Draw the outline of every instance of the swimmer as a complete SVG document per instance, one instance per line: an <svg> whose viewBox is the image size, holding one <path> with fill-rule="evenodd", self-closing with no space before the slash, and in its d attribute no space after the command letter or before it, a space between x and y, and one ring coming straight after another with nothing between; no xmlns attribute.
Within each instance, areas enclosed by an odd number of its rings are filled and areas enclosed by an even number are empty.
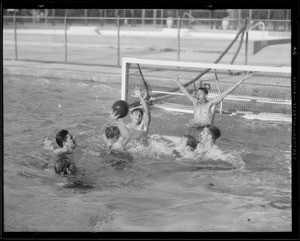
<svg viewBox="0 0 300 241"><path fill-rule="evenodd" d="M59 159L56 162L54 166L54 169L57 174L65 174L63 175L71 174L75 175L77 173L77 169L74 162L71 161L67 156L63 155L61 155Z"/></svg>
<svg viewBox="0 0 300 241"><path fill-rule="evenodd" d="M68 131L63 129L56 136L56 142L60 148L54 150L55 154L57 154L58 158L54 166L54 169L57 174L66 174L64 175L71 174L76 174L77 170L75 164L70 158L67 154L71 154L77 145L74 138L73 137Z"/></svg>
<svg viewBox="0 0 300 241"><path fill-rule="evenodd" d="M106 127L105 130L105 134L101 135L104 141L109 149L118 150L122 150L130 139L130 134L122 119L118 118L119 117L114 114L113 112L111 116L114 120L112 124L112 125Z"/></svg>
<svg viewBox="0 0 300 241"><path fill-rule="evenodd" d="M250 77L250 74L245 75L247 76L243 76L242 80L241 80L235 84L213 99L208 101L207 99L208 91L205 87L201 87L197 89L199 90L195 91L194 96L188 92L186 88L181 84L177 77L175 81L182 92L191 100L193 104L193 108L194 116L190 123L191 126L202 126L202 127L208 124L213 124L216 106L230 93L238 87L244 81Z"/></svg>
<svg viewBox="0 0 300 241"><path fill-rule="evenodd" d="M153 152L154 152L156 156L160 154L164 154L171 155L175 158L180 158L184 157L189 158L194 158L195 154L197 154L193 152L197 149L198 142L194 136L190 135L187 134L181 137L167 136L163 136L159 134L153 134L149 136L149 145L146 147L150 147Z"/></svg>
<svg viewBox="0 0 300 241"><path fill-rule="evenodd" d="M113 120L110 125L105 128L105 132L102 137L107 146L108 150L102 152L100 156L105 162L110 164L117 170L122 170L130 164L133 160L131 154L127 150L127 144L130 139L130 133L128 129L125 125L122 119L118 118L115 112L112 112L111 117Z"/></svg>
<svg viewBox="0 0 300 241"><path fill-rule="evenodd" d="M204 153L207 158L211 158L214 159L222 154L222 152L218 146L216 144L216 140L221 136L221 132L219 128L213 125L206 125L202 130L199 135L199 143L197 147L198 151L200 150L200 152Z"/></svg>
<svg viewBox="0 0 300 241"><path fill-rule="evenodd" d="M151 118L150 115L150 109L148 104L142 96L141 94L141 90L136 87L135 87L133 91L134 91L133 97L139 98L141 105L142 103L142 108L139 107L132 110L130 114L131 121L130 123L126 125L133 139L140 139L145 136L148 132Z"/></svg>
<svg viewBox="0 0 300 241"><path fill-rule="evenodd" d="M244 167L245 164L241 157L238 153L227 153L221 150L216 144L216 140L221 136L221 132L219 128L213 125L206 125L202 130L199 135L199 143L197 147L196 152L206 159L219 160L221 160L231 164L234 168L240 168Z"/></svg>
<svg viewBox="0 0 300 241"><path fill-rule="evenodd" d="M186 156L192 153L196 150L198 143L194 136L187 134L180 138L180 142L176 147L176 149L172 151L172 154L176 157L182 157L182 155Z"/></svg>
<svg viewBox="0 0 300 241"><path fill-rule="evenodd" d="M54 150L55 153L58 154L67 153L71 153L77 145L75 139L68 131L63 129L56 135L56 142L60 148Z"/></svg>

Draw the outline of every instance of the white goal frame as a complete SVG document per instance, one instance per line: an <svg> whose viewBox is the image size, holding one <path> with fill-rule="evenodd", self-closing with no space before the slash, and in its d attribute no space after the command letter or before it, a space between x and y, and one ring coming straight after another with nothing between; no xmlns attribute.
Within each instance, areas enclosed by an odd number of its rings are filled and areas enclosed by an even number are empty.
<svg viewBox="0 0 300 241"><path fill-rule="evenodd" d="M291 75L291 67L269 67L261 66L239 65L222 64L208 63L199 63L191 62L175 61L155 60L123 57L122 60L122 70L121 93L121 99L127 102L128 98L128 90L129 68L129 64L138 64L150 66L175 67L186 67L203 69L220 70L244 71L255 72L282 73ZM230 94L225 98L238 101L247 101L245 102L254 101L262 103L278 104L279 103L269 98L262 97L256 96L246 96L232 95ZM279 104L286 105L291 105L291 100L286 99ZM180 92L176 92L174 93L170 93L168 94L180 95L184 94ZM181 110L181 112L185 112L190 113L190 110ZM177 109L167 108L172 111L176 111ZM210 97L214 95L213 93L210 93ZM155 91L158 93L164 93L159 91Z"/></svg>

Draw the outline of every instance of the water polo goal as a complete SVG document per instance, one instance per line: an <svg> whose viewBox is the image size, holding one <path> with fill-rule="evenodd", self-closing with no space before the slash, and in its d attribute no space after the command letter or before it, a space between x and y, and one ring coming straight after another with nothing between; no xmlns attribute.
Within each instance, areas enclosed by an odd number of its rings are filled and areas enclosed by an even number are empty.
<svg viewBox="0 0 300 241"><path fill-rule="evenodd" d="M251 76L225 98L217 107L217 112L224 114L239 114L249 118L253 117L259 119L286 121L291 122L292 111L291 104L291 67L269 67L242 65L236 65L169 61L153 60L133 58L123 58L122 63L122 76L121 99L126 100L131 108L140 105L139 101L131 96L131 92L135 85L139 87L147 93L146 97L149 103L153 107L173 111L192 113L193 111L191 102L178 88L174 79L178 77L180 81L191 94L196 89L200 87L206 87L208 90L208 100L215 97L240 80L246 74L251 74Z"/></svg>

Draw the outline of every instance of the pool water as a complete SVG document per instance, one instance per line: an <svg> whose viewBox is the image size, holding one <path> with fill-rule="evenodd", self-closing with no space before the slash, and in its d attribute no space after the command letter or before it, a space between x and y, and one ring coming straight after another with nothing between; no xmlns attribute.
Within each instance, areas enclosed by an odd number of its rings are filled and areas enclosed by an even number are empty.
<svg viewBox="0 0 300 241"><path fill-rule="evenodd" d="M241 117L216 114L214 124L220 128L222 135L216 142L222 150L237 152L247 165L242 169L233 169L229 170L198 168L196 163L175 159L167 153L163 147L158 145L155 151L138 146L131 149L132 160L116 155L111 156L105 152L99 136L103 134L103 127L107 122L111 105L120 98L120 85L79 82L57 79L48 79L11 76L4 76L3 84L4 144L4 231L59 232L85 231L90 232L115 231L193 231L197 232L242 231L252 232L291 231L291 124L245 119ZM62 176L55 173L53 167L56 160L52 150L58 147L55 141L55 134L62 129L67 129L76 139L78 146L72 156L80 172L75 176ZM185 134L185 125L192 116L188 114L169 112L151 108L150 134L159 134L177 136ZM124 122L130 121L126 116Z"/></svg>

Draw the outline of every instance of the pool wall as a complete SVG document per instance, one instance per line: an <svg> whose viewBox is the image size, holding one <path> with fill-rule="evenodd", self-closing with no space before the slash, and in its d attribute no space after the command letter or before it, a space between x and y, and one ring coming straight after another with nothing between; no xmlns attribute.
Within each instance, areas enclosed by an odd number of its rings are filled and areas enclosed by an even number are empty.
<svg viewBox="0 0 300 241"><path fill-rule="evenodd" d="M3 60L3 75L12 75L33 77L44 78L52 78L73 80L84 81L88 81L102 83L108 83L121 84L121 68L116 67L98 66L76 65L67 64L61 63L51 63L39 62L23 61Z"/></svg>

